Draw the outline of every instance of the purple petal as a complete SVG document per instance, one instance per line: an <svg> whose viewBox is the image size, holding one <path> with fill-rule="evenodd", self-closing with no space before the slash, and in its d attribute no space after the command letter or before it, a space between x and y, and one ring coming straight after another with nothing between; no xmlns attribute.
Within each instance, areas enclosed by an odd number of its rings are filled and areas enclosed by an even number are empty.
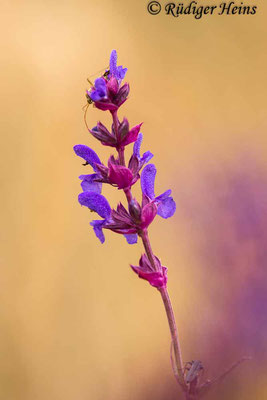
<svg viewBox="0 0 267 400"><path fill-rule="evenodd" d="M128 69L126 68L121 67L123 66L119 66L118 65L116 74L117 79L122 80L123 80L125 76Z"/></svg>
<svg viewBox="0 0 267 400"><path fill-rule="evenodd" d="M141 165L142 166L147 163L152 159L154 155L149 151L148 151L144 153L140 161Z"/></svg>
<svg viewBox="0 0 267 400"><path fill-rule="evenodd" d="M79 144L80 145L75 145L74 148L73 148L76 154L77 155L82 158L95 169L95 163L101 164L101 162L98 156L95 152L95 151L90 148L87 146Z"/></svg>
<svg viewBox="0 0 267 400"><path fill-rule="evenodd" d="M156 168L154 164L148 164L143 170L141 176L141 184L142 192L151 199L153 199L155 198L154 189L154 185L156 173L157 172Z"/></svg>
<svg viewBox="0 0 267 400"><path fill-rule="evenodd" d="M124 235L126 239L128 244L133 244L137 243L138 238L137 234L124 234Z"/></svg>
<svg viewBox="0 0 267 400"><path fill-rule="evenodd" d="M166 219L167 218L171 217L175 212L176 208L176 204L172 197L169 197L160 202L159 206L158 204L158 209L157 214Z"/></svg>
<svg viewBox="0 0 267 400"><path fill-rule="evenodd" d="M143 137L142 133L139 133L137 140L135 142L133 149L133 155L137 157L140 162L140 169L141 169L143 165L150 161L150 160L153 156L153 154L149 151L145 152L141 158L140 154L140 150Z"/></svg>
<svg viewBox="0 0 267 400"><path fill-rule="evenodd" d="M134 142L133 151L133 155L135 155L139 160L140 156L140 149L143 138L143 134L141 133L139 133L138 137L135 143Z"/></svg>
<svg viewBox="0 0 267 400"><path fill-rule="evenodd" d="M81 185L82 188L84 192L85 191L95 192L100 194L102 189L102 183L100 182L96 182L95 179L100 175L96 174L91 174L87 175L82 175L78 178L82 180Z"/></svg>
<svg viewBox="0 0 267 400"><path fill-rule="evenodd" d="M104 243L105 239L105 237L102 230L103 226L105 222L106 221L93 220L90 224L92 227L93 225L94 232L95 234L102 244Z"/></svg>
<svg viewBox="0 0 267 400"><path fill-rule="evenodd" d="M104 90L102 91L106 91L106 80L102 77L96 79L94 85L95 89L100 90L98 91Z"/></svg>
<svg viewBox="0 0 267 400"><path fill-rule="evenodd" d="M100 101L101 100L103 96L100 95L98 91L99 90L93 90L95 89L91 90L88 94L90 98L93 102L98 101Z"/></svg>
<svg viewBox="0 0 267 400"><path fill-rule="evenodd" d="M79 193L78 200L82 206L85 206L89 208L89 209L98 213L98 215L105 219L109 219L111 213L111 209L109 204L105 197L102 195L98 193L92 192L84 192L80 194Z"/></svg>
<svg viewBox="0 0 267 400"><path fill-rule="evenodd" d="M155 200L163 201L164 200L170 196L171 192L170 188L169 190L166 191L160 195L155 198Z"/></svg>
<svg viewBox="0 0 267 400"><path fill-rule="evenodd" d="M98 78L95 80L94 87L89 93L88 92L90 98L95 102L95 101L99 101L106 97L107 96L107 92L106 81L104 78Z"/></svg>

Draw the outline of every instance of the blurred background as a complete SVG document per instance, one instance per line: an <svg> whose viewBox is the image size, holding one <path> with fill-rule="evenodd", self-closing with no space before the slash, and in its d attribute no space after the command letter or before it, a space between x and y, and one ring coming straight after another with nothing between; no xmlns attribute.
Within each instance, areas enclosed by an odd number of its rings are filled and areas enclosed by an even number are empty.
<svg viewBox="0 0 267 400"><path fill-rule="evenodd" d="M205 367L203 379L217 376L234 362L245 356L252 357L212 390L206 399L254 400L267 398L267 312L267 249L266 76L266 5L257 0L258 10L255 16L208 16L196 21L192 16L168 17L162 13L156 16L148 15L146 2L125 0L2 1L1 6L1 175L0 366L0 398L7 400L103 400L182 399L172 374L169 357L170 339L166 318L159 294L144 281L138 280L128 266L138 262L142 249L141 245L128 246L124 238L107 231L105 245L100 244L89 225L92 215L78 204L77 196L81 189L78 176L85 171L72 149L73 145L82 143L94 148L105 163L111 150L103 147L86 132L82 108L85 104L86 78L107 67L111 50L118 50L119 64L128 67L127 79L131 87L130 99L120 110L120 117L127 116L132 126L143 121L143 151L151 150L158 169L156 193L172 188L178 211L170 220L156 219L150 230L151 241L155 253L169 269L169 288L178 324L185 361L200 359ZM92 107L88 111L88 124L93 127L98 119L109 124L109 116ZM122 197L122 192L104 188L112 206Z"/></svg>

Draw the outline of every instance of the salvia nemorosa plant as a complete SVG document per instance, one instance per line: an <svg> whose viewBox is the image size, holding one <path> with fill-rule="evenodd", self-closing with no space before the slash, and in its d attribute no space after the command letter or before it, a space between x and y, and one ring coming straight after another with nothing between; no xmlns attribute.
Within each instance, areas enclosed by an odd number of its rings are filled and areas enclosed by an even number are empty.
<svg viewBox="0 0 267 400"><path fill-rule="evenodd" d="M91 130L87 127L92 136L100 141L102 145L113 147L116 152L115 156L111 155L106 165L102 163L95 151L85 145L81 144L74 146L74 152L86 162L82 165L89 165L93 173L80 175L82 191L78 197L79 203L97 213L101 219L93 220L90 224L101 243L105 241L104 230L110 230L124 236L129 244L137 243L138 237L142 240L144 247L144 252L141 256L138 267L131 265L132 270L139 276L159 291L165 307L171 335L171 358L174 375L180 386L186 399L198 399L210 387L213 382L207 381L201 384L200 379L203 368L201 361L194 361L183 364L176 324L172 307L167 288L167 269L153 252L148 235L148 228L157 215L166 219L175 214L176 206L169 189L156 197L154 190L154 183L157 170L154 164L149 163L153 156L152 152L148 151L141 155L140 150L143 136L140 131L142 123L130 128L127 118L119 120L118 111L128 98L129 92L129 83L122 83L128 69L117 65L117 54L114 49L111 54L109 68L92 85L91 89L86 92L87 104L92 104L100 110L110 112L112 119L110 130L99 121ZM103 183L111 185L124 192L128 204L126 209L121 202L116 209L112 209L107 199L101 194ZM142 194L141 202L134 198L131 189L140 179ZM125 147L133 143L132 154L128 162L125 161ZM240 362L233 365L222 377Z"/></svg>

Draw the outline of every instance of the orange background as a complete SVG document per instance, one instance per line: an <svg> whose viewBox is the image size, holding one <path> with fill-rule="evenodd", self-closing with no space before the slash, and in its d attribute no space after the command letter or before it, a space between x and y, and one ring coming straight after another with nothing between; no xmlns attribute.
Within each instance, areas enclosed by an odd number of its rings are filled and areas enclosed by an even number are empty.
<svg viewBox="0 0 267 400"><path fill-rule="evenodd" d="M171 187L177 204L177 212L171 220L156 219L150 230L153 249L169 269L169 287L179 328L185 361L201 359L205 368L204 378L216 376L240 357L250 355L254 358L241 366L206 398L242 400L261 399L267 396L266 373L266 296L267 183L266 146L266 5L259 1L257 14L253 16L208 16L196 21L192 16L168 17L162 13L156 16L148 15L145 1L114 0L24 1L1 1L1 109L2 113L1 196L0 350L0 397L6 400L89 400L181 399L171 370L169 356L170 340L166 317L157 291L136 277L129 268L129 262L136 265L142 250L141 245L129 246L123 238L108 231L104 246L98 242L89 225L92 215L78 205L77 196L80 191L78 176L85 171L72 149L73 145L83 143L93 147L105 163L110 153L110 148L103 148L87 133L84 125L82 108L85 103L86 77L107 67L112 48L118 50L119 64L129 68L126 77L131 87L130 99L120 110L120 117L127 116L132 126L143 121L143 151L152 150L158 170L156 189L158 194ZM91 107L88 111L88 124L93 127L97 119L109 124L107 114ZM110 188L104 189L113 207L123 194Z"/></svg>

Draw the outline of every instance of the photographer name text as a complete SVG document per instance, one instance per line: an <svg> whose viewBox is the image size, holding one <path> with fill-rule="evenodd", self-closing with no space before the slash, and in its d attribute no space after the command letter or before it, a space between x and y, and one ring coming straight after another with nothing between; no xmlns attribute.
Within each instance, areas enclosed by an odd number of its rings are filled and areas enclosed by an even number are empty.
<svg viewBox="0 0 267 400"><path fill-rule="evenodd" d="M170 16L177 17L184 15L192 15L196 19L200 19L204 16L209 15L235 15L244 16L255 15L257 11L257 5L249 5L242 2L238 4L234 1L227 2L223 2L217 5L202 5L196 1L193 0L186 4L182 2L177 3L171 2L167 3L164 8L165 14ZM151 1L147 7L148 12L153 15L156 15L163 11L160 3L156 1Z"/></svg>

